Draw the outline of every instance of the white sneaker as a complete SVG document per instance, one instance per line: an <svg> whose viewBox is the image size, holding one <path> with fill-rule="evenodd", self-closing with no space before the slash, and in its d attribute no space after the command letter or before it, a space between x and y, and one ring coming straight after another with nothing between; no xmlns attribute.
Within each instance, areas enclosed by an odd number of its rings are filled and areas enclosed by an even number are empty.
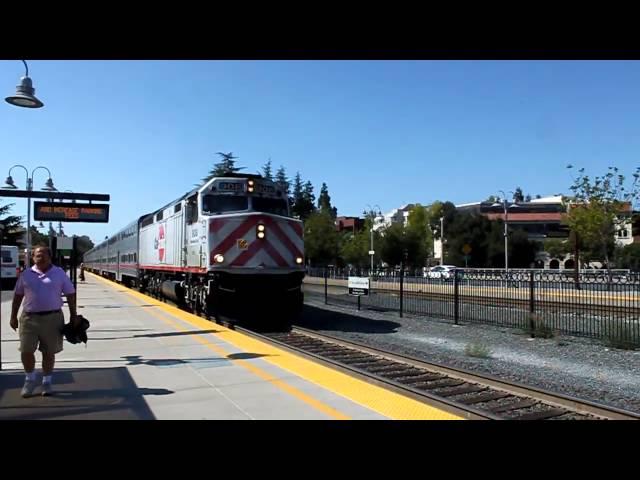
<svg viewBox="0 0 640 480"><path fill-rule="evenodd" d="M25 380L25 382L21 392L21 394L23 398L27 398L33 395L33 393L37 385L35 381Z"/></svg>
<svg viewBox="0 0 640 480"><path fill-rule="evenodd" d="M52 387L51 383L42 383L42 390L41 395L44 396L48 396L52 395Z"/></svg>

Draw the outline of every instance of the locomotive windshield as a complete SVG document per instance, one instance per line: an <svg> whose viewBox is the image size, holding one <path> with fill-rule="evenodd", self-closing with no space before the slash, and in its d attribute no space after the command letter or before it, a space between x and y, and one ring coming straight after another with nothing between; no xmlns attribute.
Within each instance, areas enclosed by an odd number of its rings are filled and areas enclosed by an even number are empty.
<svg viewBox="0 0 640 480"><path fill-rule="evenodd" d="M287 202L283 199L270 198L258 197L252 197L252 210L261 212L270 213L283 216L288 216L287 206Z"/></svg>
<svg viewBox="0 0 640 480"><path fill-rule="evenodd" d="M203 209L203 214L215 214L238 211L244 211L248 209L248 198L244 196L222 195L210 195L203 195L203 201L202 205Z"/></svg>

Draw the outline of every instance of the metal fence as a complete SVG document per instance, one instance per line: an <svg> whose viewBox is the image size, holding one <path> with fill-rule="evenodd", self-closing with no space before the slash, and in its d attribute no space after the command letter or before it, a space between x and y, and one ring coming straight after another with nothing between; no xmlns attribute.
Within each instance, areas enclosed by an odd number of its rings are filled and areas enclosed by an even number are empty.
<svg viewBox="0 0 640 480"><path fill-rule="evenodd" d="M379 311L397 311L401 316L406 313L451 320L457 324L461 322L480 323L525 329L535 336L557 334L591 337L633 346L640 345L640 273L623 270L615 271L609 276L606 271L581 271L577 278L573 271L525 270L496 270L460 269L448 277L431 278L429 272L387 271L376 271L370 276L368 270L309 269L305 282L305 294L323 299L328 304L338 304ZM370 294L359 298L348 294L348 276L370 277Z"/></svg>

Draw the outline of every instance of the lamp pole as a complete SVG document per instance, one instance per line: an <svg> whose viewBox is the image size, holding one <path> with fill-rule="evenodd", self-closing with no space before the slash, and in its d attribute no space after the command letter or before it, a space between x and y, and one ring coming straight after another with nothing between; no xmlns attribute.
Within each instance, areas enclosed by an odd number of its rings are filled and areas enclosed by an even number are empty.
<svg viewBox="0 0 640 480"><path fill-rule="evenodd" d="M56 191L51 177L51 173L47 167L41 166L35 167L32 171L30 176L27 168L19 164L11 167L4 188L17 189L17 187L12 179L11 172L16 167L22 168L26 174L26 188L27 192L33 192L33 180L35 172L40 169L46 170L49 176L48 180L42 190L49 191ZM27 220L26 249L25 264L26 268L30 268L31 240L30 224L31 214L31 196L27 195Z"/></svg>
<svg viewBox="0 0 640 480"><path fill-rule="evenodd" d="M504 191L498 189L498 192L502 194L503 199L502 204L504 212L504 233L505 255L505 273L508 273L508 209L513 208L520 207L515 203L508 205L507 197ZM491 207L496 207L500 206L500 204L497 200ZM509 192L515 195L513 191Z"/></svg>
<svg viewBox="0 0 640 480"><path fill-rule="evenodd" d="M366 217L367 213L371 216L370 239L371 248L370 253L371 260L370 275L374 274L373 273L374 267L374 243L373 236L374 230L373 228L376 216L375 208L373 208L367 203L369 210L364 212ZM378 216L381 216L382 214L380 207L377 204L373 206L378 208Z"/></svg>
<svg viewBox="0 0 640 480"><path fill-rule="evenodd" d="M444 216L443 216L441 217L440 217L441 237L441 250L440 265L443 265L444 261L444 242L445 244L444 235Z"/></svg>

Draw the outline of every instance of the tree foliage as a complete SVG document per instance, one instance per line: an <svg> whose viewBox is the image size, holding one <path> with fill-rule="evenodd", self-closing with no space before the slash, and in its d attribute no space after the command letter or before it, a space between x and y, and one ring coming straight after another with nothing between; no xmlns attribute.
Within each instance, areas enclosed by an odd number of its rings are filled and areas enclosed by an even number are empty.
<svg viewBox="0 0 640 480"><path fill-rule="evenodd" d="M307 219L304 224L305 240L305 253L307 258L312 265L319 266L325 266L329 264L335 264L338 258L339 246L338 232L336 230L334 221L328 213L324 212L313 212Z"/></svg>
<svg viewBox="0 0 640 480"><path fill-rule="evenodd" d="M222 158L218 163L214 164L214 166L210 171L206 177L202 179L202 183L206 183L208 181L212 178L218 176L224 176L230 174L236 173L245 168L246 167L236 167L235 161L240 157L234 157L232 152L225 153L221 152L216 153Z"/></svg>
<svg viewBox="0 0 640 480"><path fill-rule="evenodd" d="M269 159L266 164L262 167L262 176L267 179L269 180L273 180L272 169L272 162L270 158Z"/></svg>
<svg viewBox="0 0 640 480"><path fill-rule="evenodd" d="M608 167L607 173L602 176L591 177L585 173L585 168L578 169L578 174L570 188L573 193L573 198L568 204L567 223L573 234L578 236L578 241L584 245L582 252L583 256L599 256L610 270L610 259L615 245L614 240L617 231L625 222L623 213L627 204L634 205L638 197L638 180L640 176L640 168L636 169L630 189L625 187L625 176L619 173L618 167ZM573 168L570 164L567 168Z"/></svg>
<svg viewBox="0 0 640 480"><path fill-rule="evenodd" d="M2 244L7 245L18 245L22 240L23 235L22 224L22 219L20 216L10 215L11 209L14 204L8 204L6 205L0 206L0 222L4 227L1 232L2 238Z"/></svg>
<svg viewBox="0 0 640 480"><path fill-rule="evenodd" d="M337 217L337 208L331 206L331 198L329 194L327 185L323 181L321 188L320 194L318 198L318 209L319 211L327 213L334 219Z"/></svg>

